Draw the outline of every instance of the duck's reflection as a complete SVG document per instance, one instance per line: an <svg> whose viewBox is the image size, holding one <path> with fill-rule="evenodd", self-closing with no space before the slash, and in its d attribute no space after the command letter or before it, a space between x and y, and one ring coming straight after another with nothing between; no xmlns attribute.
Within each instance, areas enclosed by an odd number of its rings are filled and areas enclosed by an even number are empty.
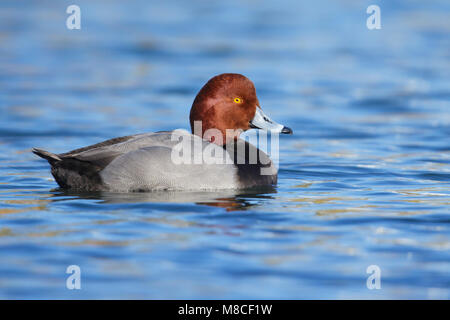
<svg viewBox="0 0 450 320"><path fill-rule="evenodd" d="M124 193L98 192L83 192L67 191L60 189L54 189L51 201L63 201L70 197L80 199L101 200L100 203L109 204L132 203L141 203L145 202L160 203L194 203L200 205L225 208L228 211L243 210L260 205L258 199L272 199L272 194L276 193L276 187L260 187L255 189L237 190L205 191L162 191L146 192Z"/></svg>

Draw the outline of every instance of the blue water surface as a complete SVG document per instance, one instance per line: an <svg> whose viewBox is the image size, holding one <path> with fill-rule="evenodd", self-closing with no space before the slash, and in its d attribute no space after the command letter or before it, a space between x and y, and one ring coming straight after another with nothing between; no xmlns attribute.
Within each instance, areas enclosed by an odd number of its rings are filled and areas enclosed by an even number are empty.
<svg viewBox="0 0 450 320"><path fill-rule="evenodd" d="M66 29L68 1L10 1L0 1L0 272L0 299L43 299L157 299L330 299L449 299L450 291L450 7L449 1L233 1L75 1L81 9L81 30ZM294 136L280 136L280 165L278 187L263 191L122 193L68 193L58 189L46 162L29 152L35 146L59 153L114 137L136 133L189 127L189 109L198 90L210 77L223 72L240 72L254 81L262 107L273 119L294 129ZM368 30L366 8L373 3L381 7L381 30ZM76 264L81 270L81 290L66 289L67 266ZM381 269L381 289L369 290L366 284L370 264Z"/></svg>

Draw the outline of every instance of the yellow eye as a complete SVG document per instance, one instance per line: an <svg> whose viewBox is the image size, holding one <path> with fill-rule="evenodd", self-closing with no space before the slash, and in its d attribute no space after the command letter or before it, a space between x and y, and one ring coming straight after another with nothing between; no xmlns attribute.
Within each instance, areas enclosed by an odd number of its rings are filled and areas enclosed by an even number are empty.
<svg viewBox="0 0 450 320"><path fill-rule="evenodd" d="M239 104L243 102L244 101L240 98L236 97L235 99L234 97L234 102Z"/></svg>

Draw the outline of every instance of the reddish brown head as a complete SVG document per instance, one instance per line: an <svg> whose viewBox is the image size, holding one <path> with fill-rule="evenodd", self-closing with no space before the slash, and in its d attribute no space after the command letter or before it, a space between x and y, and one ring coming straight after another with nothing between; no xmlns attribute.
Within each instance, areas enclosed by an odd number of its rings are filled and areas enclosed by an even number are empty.
<svg viewBox="0 0 450 320"><path fill-rule="evenodd" d="M290 129L275 123L262 113L253 82L241 74L226 73L214 77L208 81L198 93L193 103L190 113L190 122L192 132L214 143L221 145L239 137L240 132L253 128L265 129L285 133L293 133ZM196 125L197 121L201 121L201 131ZM217 137L220 133L223 138ZM233 133L229 130L235 130Z"/></svg>

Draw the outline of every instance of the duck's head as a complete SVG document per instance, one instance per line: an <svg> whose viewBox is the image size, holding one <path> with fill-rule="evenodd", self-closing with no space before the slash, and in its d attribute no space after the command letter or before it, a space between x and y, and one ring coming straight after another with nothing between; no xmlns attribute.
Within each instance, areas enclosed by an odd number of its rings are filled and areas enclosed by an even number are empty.
<svg viewBox="0 0 450 320"><path fill-rule="evenodd" d="M241 74L226 73L211 78L202 88L197 95L193 103L190 113L190 119L191 129L193 133L219 145L223 145L230 141L238 138L241 132L245 131L252 128L260 129L277 133L292 134L291 129L275 122L263 113L258 100L253 82Z"/></svg>

